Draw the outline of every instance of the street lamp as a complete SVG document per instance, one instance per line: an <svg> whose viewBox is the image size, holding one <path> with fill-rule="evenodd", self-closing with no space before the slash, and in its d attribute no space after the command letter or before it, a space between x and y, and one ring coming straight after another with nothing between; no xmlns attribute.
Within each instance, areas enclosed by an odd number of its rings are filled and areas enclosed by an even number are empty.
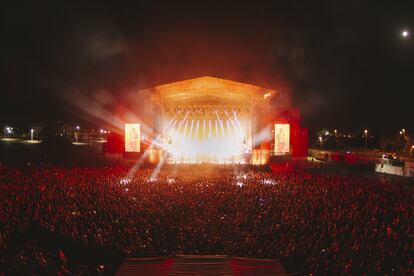
<svg viewBox="0 0 414 276"><path fill-rule="evenodd" d="M31 140L33 141L34 130L33 127L30 131L31 135Z"/></svg>
<svg viewBox="0 0 414 276"><path fill-rule="evenodd" d="M13 127L11 127L7 126L5 129L5 131L6 137L10 137L10 136L13 132Z"/></svg>
<svg viewBox="0 0 414 276"><path fill-rule="evenodd" d="M367 149L367 145L368 131L367 129L364 130L365 140L365 149Z"/></svg>

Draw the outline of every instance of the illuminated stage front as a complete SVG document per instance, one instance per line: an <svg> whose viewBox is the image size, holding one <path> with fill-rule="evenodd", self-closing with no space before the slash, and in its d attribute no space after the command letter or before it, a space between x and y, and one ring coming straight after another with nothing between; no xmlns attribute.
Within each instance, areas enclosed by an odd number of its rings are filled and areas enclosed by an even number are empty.
<svg viewBox="0 0 414 276"><path fill-rule="evenodd" d="M269 123L270 99L274 95L275 91L248 84L211 77L202 77L163 85L150 89L154 110L154 127L159 135L162 149L168 152L168 162L173 163L246 163L250 162L247 157L262 139L256 137L265 127ZM265 133L266 139L270 140L271 133Z"/></svg>
<svg viewBox="0 0 414 276"><path fill-rule="evenodd" d="M243 162L243 153L248 153L251 148L251 141L250 136L247 130L249 125L247 120L240 120L234 111L224 117L218 113L222 112L215 111L216 118L212 119L207 119L203 116L190 116L191 111L187 111L184 116L175 116L176 118L168 119L172 122L163 129L163 143L170 154L171 162L176 163L198 163L203 162L216 163Z"/></svg>

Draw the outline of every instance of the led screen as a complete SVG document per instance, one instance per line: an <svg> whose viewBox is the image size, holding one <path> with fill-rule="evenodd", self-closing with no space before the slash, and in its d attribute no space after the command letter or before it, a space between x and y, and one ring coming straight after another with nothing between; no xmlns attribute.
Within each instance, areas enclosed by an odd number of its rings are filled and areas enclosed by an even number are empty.
<svg viewBox="0 0 414 276"><path fill-rule="evenodd" d="M275 124L274 127L274 150L275 154L284 154L289 153L289 148L290 140L289 142L290 137L289 135L290 129L290 125L288 124Z"/></svg>
<svg viewBox="0 0 414 276"><path fill-rule="evenodd" d="M125 151L128 152L140 152L140 124L125 124Z"/></svg>

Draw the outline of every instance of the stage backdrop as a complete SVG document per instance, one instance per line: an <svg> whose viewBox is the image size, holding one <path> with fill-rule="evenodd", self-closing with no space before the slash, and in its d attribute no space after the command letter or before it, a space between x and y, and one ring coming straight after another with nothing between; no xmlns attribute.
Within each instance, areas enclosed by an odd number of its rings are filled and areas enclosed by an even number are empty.
<svg viewBox="0 0 414 276"><path fill-rule="evenodd" d="M278 154L280 155L289 153L290 145L290 125L288 124L275 124L274 127L274 151L276 155Z"/></svg>
<svg viewBox="0 0 414 276"><path fill-rule="evenodd" d="M140 152L140 124L134 123L136 124L125 124L125 152Z"/></svg>

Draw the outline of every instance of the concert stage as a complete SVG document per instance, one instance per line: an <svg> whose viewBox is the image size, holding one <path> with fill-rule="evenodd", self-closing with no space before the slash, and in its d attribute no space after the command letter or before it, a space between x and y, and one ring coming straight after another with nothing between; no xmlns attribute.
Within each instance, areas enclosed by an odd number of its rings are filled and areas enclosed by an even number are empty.
<svg viewBox="0 0 414 276"><path fill-rule="evenodd" d="M201 77L193 79L157 86L150 90L152 101L154 105L155 120L153 125L156 132L161 134L161 142L170 155L169 162L174 163L247 163L245 155L250 153L257 143L257 135L266 125L264 118L268 118L270 114L270 99L275 95L276 91L256 86L233 81L210 77ZM270 131L265 137L270 140Z"/></svg>
<svg viewBox="0 0 414 276"><path fill-rule="evenodd" d="M124 151L133 156L144 156L149 163L192 164L246 164L261 165L268 164L272 156L300 156L307 151L307 131L305 137L299 122L300 118L299 111L286 108L282 110L275 111L272 107L278 93L274 90L240 82L205 76L161 85L150 88L138 92L144 103L141 116L142 120L137 122L125 121ZM306 149L301 151L301 155L297 155L299 142L306 140ZM112 141L108 138L108 150Z"/></svg>

